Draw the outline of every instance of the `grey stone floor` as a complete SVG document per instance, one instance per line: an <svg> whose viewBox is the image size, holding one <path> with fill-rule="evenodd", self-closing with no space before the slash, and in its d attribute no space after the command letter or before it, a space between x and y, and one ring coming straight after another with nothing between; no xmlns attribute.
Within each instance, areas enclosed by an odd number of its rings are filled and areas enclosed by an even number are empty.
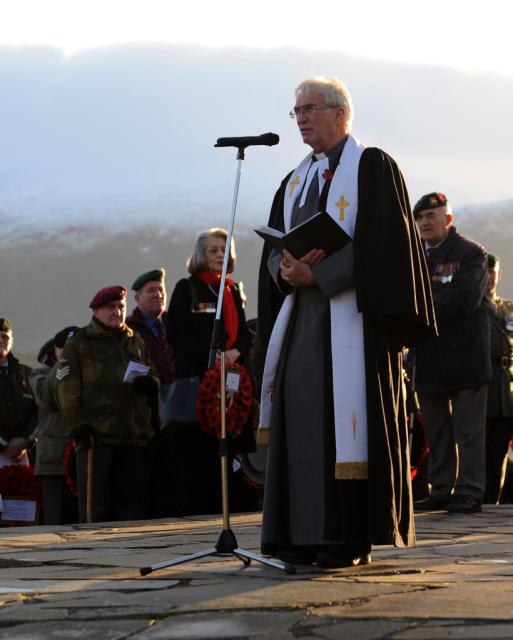
<svg viewBox="0 0 513 640"><path fill-rule="evenodd" d="M154 571L142 578L139 569L214 546L222 526L221 519L212 517L57 527L1 528L0 534L0 640L81 639L191 640L196 639L312 639L399 640L513 638L513 505L485 507L483 513L464 516L441 513L423 513L416 516L418 544L415 549L374 548L372 563L366 567L325 571L302 567L293 576L255 562L246 568L236 557L211 557ZM259 553L260 514L233 516L230 523L241 548Z"/></svg>

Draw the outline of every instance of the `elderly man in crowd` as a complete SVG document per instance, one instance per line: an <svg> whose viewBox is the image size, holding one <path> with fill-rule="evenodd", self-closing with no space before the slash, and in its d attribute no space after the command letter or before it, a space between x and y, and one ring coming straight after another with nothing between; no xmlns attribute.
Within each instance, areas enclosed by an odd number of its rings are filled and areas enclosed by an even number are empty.
<svg viewBox="0 0 513 640"><path fill-rule="evenodd" d="M497 287L502 275L499 258L489 252L488 257L488 308L490 323L492 376L488 386L487 405L486 449L486 481L485 502L494 504L500 502L504 479L505 466L509 443L513 434L513 303L497 294Z"/></svg>
<svg viewBox="0 0 513 640"><path fill-rule="evenodd" d="M157 391L157 384L153 377L144 343L125 323L127 289L119 285L102 288L89 303L93 313L92 321L67 341L56 373L58 401L67 423L69 432L78 445L77 467L80 521L130 520L145 517L147 498L147 445L152 437L150 401Z"/></svg>
<svg viewBox="0 0 513 640"><path fill-rule="evenodd" d="M414 215L425 247L439 332L439 336L416 346L416 385L427 439L430 449L429 460L430 496L414 504L417 510L447 510L454 513L472 513L480 511L485 488L485 432L487 384L490 378L489 324L485 296L488 276L486 250L475 242L459 234L454 226L452 209L445 195L439 192L433 192L422 197L414 207Z"/></svg>
<svg viewBox="0 0 513 640"><path fill-rule="evenodd" d="M131 288L135 293L136 307L131 315L126 318L126 324L139 334L146 344L147 353L157 370L161 385L170 384L174 378L174 358L167 339L166 329L163 321L166 315L167 297L165 282L165 272L164 267L146 272L136 278Z"/></svg>
<svg viewBox="0 0 513 640"><path fill-rule="evenodd" d="M264 250L260 275L258 325L260 349L265 349L272 328L263 377L260 440L269 440L262 537L262 553L276 555L284 561L328 566L350 566L370 562L371 544L413 545L414 537L406 419L402 402L402 374L400 353L402 346L434 333L434 318L426 269L401 172L392 158L378 148L368 148L351 135L352 101L346 86L334 77L321 77L303 81L296 90L296 103L290 115L295 118L304 143L313 150L284 180L275 197L268 225L286 232L324 209L352 239L343 247L326 257L322 245L297 258L287 251Z"/></svg>
<svg viewBox="0 0 513 640"><path fill-rule="evenodd" d="M12 353L14 341L12 322L6 318L0 318L0 465L20 463L29 464L27 450L35 443L37 432L37 406L29 382L30 368L20 363Z"/></svg>
<svg viewBox="0 0 513 640"><path fill-rule="evenodd" d="M171 437L165 427L171 417L166 407L166 402L171 384L175 377L175 362L174 355L168 341L166 329L163 322L166 316L167 295L165 283L165 268L158 268L144 273L137 277L131 287L135 292L136 307L131 315L127 317L126 322L145 342L147 353L155 367L159 378L159 406L153 406L153 417L160 417L154 427L158 434L152 444L151 451L149 516L154 517L163 517L171 515L170 505L172 488L171 471L169 464L172 455L169 450Z"/></svg>

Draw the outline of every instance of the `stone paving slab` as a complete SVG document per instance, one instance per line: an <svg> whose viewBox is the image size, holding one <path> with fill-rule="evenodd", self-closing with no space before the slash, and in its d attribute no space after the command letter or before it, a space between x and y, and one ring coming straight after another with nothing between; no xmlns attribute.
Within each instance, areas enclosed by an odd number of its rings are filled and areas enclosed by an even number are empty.
<svg viewBox="0 0 513 640"><path fill-rule="evenodd" d="M302 567L292 576L254 561L247 569L233 556L216 556L157 570L142 578L138 569L214 546L222 526L222 519L213 516L155 521L57 527L6 528L0 531L0 639L104 638L141 640L247 638L253 640L311 639L408 640L459 638L513 638L513 506L485 507L482 514L455 516L439 512L417 514L416 518L418 545L415 549L374 548L372 563L367 566L326 571L315 567ZM246 514L232 517L232 526L240 547L259 553L260 514Z"/></svg>
<svg viewBox="0 0 513 640"><path fill-rule="evenodd" d="M137 640L180 640L185 638L192 639L233 638L237 639L254 637L257 628L260 637L266 638L270 636L279 637L278 633L289 639L288 630L296 625L301 619L301 613L296 612L278 613L263 613L231 612L229 613L189 615L178 615L167 619L143 632L136 635Z"/></svg>
<svg viewBox="0 0 513 640"><path fill-rule="evenodd" d="M107 626L104 621L96 622L92 621L85 623L67 623L64 630L61 623L50 622L22 624L4 629L0 629L0 640L69 640L73 639L82 640L123 640L129 637L134 637L134 634L147 628L149 623L145 621L111 621Z"/></svg>

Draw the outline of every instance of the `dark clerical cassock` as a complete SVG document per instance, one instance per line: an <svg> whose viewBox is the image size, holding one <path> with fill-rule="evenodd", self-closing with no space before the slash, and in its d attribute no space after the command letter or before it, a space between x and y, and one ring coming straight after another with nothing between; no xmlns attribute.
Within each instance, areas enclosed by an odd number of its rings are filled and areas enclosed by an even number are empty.
<svg viewBox="0 0 513 640"><path fill-rule="evenodd" d="M270 440L265 492L262 552L270 554L293 545L319 545L367 540L373 544L414 545L414 537L407 427L402 374L402 348L437 333L428 275L401 172L392 158L378 148L366 148L350 135L325 154L309 155L282 183L274 199L268 226L286 231L325 208L344 227L354 241L313 267L318 286L293 288L278 279L279 256L265 247L260 268L258 329L259 356L268 351L262 384L261 440ZM356 347L343 345L347 337L344 315L347 307ZM347 406L354 396L360 396L358 409ZM356 365L347 364L356 352ZM275 364L269 364L274 350Z"/></svg>

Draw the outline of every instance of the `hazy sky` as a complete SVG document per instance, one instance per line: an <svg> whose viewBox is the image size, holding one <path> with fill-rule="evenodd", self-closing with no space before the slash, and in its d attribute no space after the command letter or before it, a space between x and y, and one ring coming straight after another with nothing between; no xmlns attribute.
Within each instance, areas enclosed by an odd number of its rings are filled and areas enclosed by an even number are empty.
<svg viewBox="0 0 513 640"><path fill-rule="evenodd" d="M472 70L487 70L513 76L513 46L510 33L512 0L431 0L422 2L418 0L356 0L350 3L339 0L294 0L260 0L253 2L242 0L91 0L0 0L0 45L55 45L70 55L83 49L130 42L156 42L189 43L218 46L246 45L266 48L288 46L335 49L361 56L414 63L437 64Z"/></svg>

